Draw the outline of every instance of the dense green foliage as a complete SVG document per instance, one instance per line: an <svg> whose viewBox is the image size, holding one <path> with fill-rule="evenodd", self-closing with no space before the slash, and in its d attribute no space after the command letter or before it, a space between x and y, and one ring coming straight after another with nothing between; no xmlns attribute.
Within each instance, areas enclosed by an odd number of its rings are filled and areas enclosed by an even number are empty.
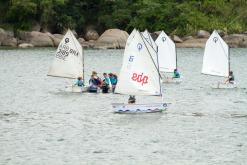
<svg viewBox="0 0 247 165"><path fill-rule="evenodd" d="M0 0L0 8L1 12L0 17L0 25L4 27L12 28L15 30L29 30L36 25L40 25L42 30L47 30L53 32L60 32L69 27L76 30L81 35L88 27L92 27L101 32L108 28L119 28L125 30L130 31L135 27L141 30L148 29L151 31L165 30L167 32L181 35L190 34L194 34L198 29L203 29L211 31L214 29L221 29L229 33L239 33L247 30L247 0Z"/></svg>

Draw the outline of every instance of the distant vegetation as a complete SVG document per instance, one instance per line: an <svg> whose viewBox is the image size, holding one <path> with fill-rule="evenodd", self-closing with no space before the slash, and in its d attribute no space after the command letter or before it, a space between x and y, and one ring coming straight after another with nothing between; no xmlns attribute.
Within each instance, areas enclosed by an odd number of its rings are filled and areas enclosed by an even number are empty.
<svg viewBox="0 0 247 165"><path fill-rule="evenodd" d="M247 0L0 0L0 26L8 29L12 29L16 32L19 30L29 30L38 25L42 30L54 33L60 33L69 27L76 30L79 34L83 34L88 27L92 27L99 32L103 32L105 29L112 28L117 28L125 30L129 32L135 27L141 30L148 29L151 31L165 30L166 32L181 35L194 34L197 30L202 29L210 31L214 29L220 29L230 33L239 33L247 31Z"/></svg>

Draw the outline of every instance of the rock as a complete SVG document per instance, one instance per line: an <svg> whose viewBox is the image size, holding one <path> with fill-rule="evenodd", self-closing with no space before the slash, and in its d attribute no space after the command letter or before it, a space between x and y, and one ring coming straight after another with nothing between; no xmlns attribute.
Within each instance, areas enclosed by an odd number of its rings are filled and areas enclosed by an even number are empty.
<svg viewBox="0 0 247 165"><path fill-rule="evenodd" d="M11 31L5 31L5 30L0 28L0 46L7 46L16 47L17 45L17 40L14 36L14 33Z"/></svg>
<svg viewBox="0 0 247 165"><path fill-rule="evenodd" d="M27 43L21 43L23 44L19 44L18 47L21 48L30 48L35 47L31 44Z"/></svg>
<svg viewBox="0 0 247 165"><path fill-rule="evenodd" d="M124 48L128 37L129 36L127 32L119 29L108 29L100 36L95 45L95 48L104 49L115 49Z"/></svg>
<svg viewBox="0 0 247 165"><path fill-rule="evenodd" d="M94 48L95 47L95 43L97 43L93 40L89 41L85 41L81 43L79 44L81 44L83 48Z"/></svg>
<svg viewBox="0 0 247 165"><path fill-rule="evenodd" d="M81 43L85 42L85 39L83 38L78 38L79 43Z"/></svg>
<svg viewBox="0 0 247 165"><path fill-rule="evenodd" d="M207 40L207 38L193 38L189 39L185 41L182 43L178 43L175 45L179 48L204 48Z"/></svg>
<svg viewBox="0 0 247 165"><path fill-rule="evenodd" d="M184 41L194 39L193 36L186 36L181 39Z"/></svg>
<svg viewBox="0 0 247 165"><path fill-rule="evenodd" d="M222 30L218 29L219 30L216 30L218 34L222 37L223 37L227 34Z"/></svg>
<svg viewBox="0 0 247 165"><path fill-rule="evenodd" d="M228 35L223 38L227 44L231 47L235 48L240 47L246 47L247 35L243 34L230 34L232 35Z"/></svg>
<svg viewBox="0 0 247 165"><path fill-rule="evenodd" d="M197 33L197 38L209 38L210 34L210 33L204 30L199 30Z"/></svg>
<svg viewBox="0 0 247 165"><path fill-rule="evenodd" d="M36 47L53 47L54 45L52 38L50 33L43 33L35 31L31 31L33 32L20 32L19 38L20 36L21 43L29 43L35 46Z"/></svg>
<svg viewBox="0 0 247 165"><path fill-rule="evenodd" d="M173 41L176 43L182 43L183 41L181 38L176 35L173 35Z"/></svg>
<svg viewBox="0 0 247 165"><path fill-rule="evenodd" d="M58 34L54 35L48 32L46 34L48 35L53 42L53 44L55 47L59 47L58 46L60 43L63 37L63 35L62 34Z"/></svg>
<svg viewBox="0 0 247 165"><path fill-rule="evenodd" d="M86 33L85 37L87 41L88 39L88 41L91 40L97 40L99 38L99 34L97 33L98 32L92 29L89 29Z"/></svg>

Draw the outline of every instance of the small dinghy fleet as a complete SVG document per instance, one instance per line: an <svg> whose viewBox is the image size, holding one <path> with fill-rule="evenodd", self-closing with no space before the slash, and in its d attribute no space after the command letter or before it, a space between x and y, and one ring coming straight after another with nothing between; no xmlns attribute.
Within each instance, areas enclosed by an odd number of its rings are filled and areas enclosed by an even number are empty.
<svg viewBox="0 0 247 165"><path fill-rule="evenodd" d="M169 104L163 101L162 86L163 83L182 83L181 77L178 71L177 60L177 53L175 44L165 32L161 31L157 39L154 41L147 29L143 32L134 29L127 39L123 57L122 65L117 82L117 85L114 85L115 94L128 95L130 96L128 103L111 103L115 113L146 113L161 112L167 109ZM48 72L48 76L59 77L71 79L77 79L84 82L84 58L83 49L71 31L69 29L61 41L55 54L55 58ZM215 88L236 88L233 73L230 69L230 54L229 47L215 30L213 32L207 41L204 52L202 68L202 74L214 76L219 76L228 78L225 82L217 82L210 87ZM156 97L161 101L138 104L135 103L135 96L141 96ZM80 93L89 91L89 87L78 85L66 86L67 91Z"/></svg>

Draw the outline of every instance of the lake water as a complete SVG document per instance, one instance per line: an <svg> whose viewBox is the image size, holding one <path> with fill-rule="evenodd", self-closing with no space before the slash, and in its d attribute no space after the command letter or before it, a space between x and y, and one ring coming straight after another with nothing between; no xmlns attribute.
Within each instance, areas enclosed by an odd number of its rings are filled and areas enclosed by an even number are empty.
<svg viewBox="0 0 247 165"><path fill-rule="evenodd" d="M114 114L110 103L117 102L126 102L128 96L109 94L78 94L66 92L64 87L74 81L66 79L46 76L49 67L53 61L55 49L42 48L40 49L28 49L24 50L8 49L0 50L0 165L7 165L19 164L28 165L40 165L47 164L58 165L67 164L72 165L93 164L108 165L112 164L117 165L123 164L136 165L152 164L157 165L165 164L174 165L189 165L193 164L202 165L247 165L247 57L247 49L231 49L231 67L238 82L238 89L211 89L209 85L225 79L200 74L203 54L203 49L178 49L178 65L184 81L180 84L164 84L164 101L172 103L166 112L161 113L132 115L122 114ZM103 72L118 72L121 66L123 50L85 50L85 59L86 81L93 70L97 71L101 76ZM137 102L158 101L159 97L137 97Z"/></svg>

